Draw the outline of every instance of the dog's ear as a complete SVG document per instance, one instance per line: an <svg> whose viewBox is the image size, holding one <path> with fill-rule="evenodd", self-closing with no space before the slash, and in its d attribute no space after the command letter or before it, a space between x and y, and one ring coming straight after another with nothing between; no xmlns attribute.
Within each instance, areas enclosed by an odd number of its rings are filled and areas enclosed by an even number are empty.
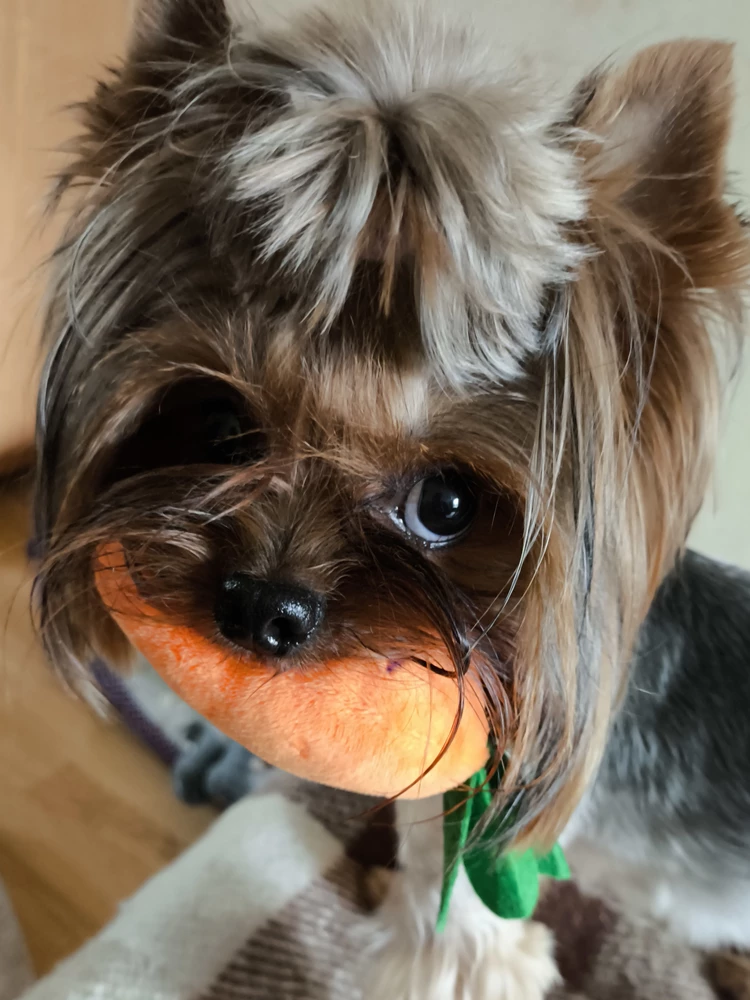
<svg viewBox="0 0 750 1000"><path fill-rule="evenodd" d="M240 15L241 4L246 4L247 0L137 0L134 18L132 46L137 49L144 48L148 49L168 43L187 45L197 48L211 48L226 41Z"/></svg>
<svg viewBox="0 0 750 1000"><path fill-rule="evenodd" d="M572 290L571 323L578 335L572 342L578 399L598 400L588 434L593 441L603 428L599 454L616 457L632 490L631 500L621 508L613 495L611 509L625 510L616 529L632 541L631 556L638 553L638 538L644 538L643 557L632 578L648 579L651 595L686 539L691 522L702 502L716 451L718 413L726 372L732 370L743 331L744 302L750 281L750 244L741 218L726 196L726 156L733 99L731 46L711 41L680 41L647 48L622 70L596 73L581 89L575 117L590 202L584 237L592 249ZM621 473L603 463L597 475L599 484L616 483ZM607 384L603 372L615 371L615 382ZM576 424L584 425L586 412L579 413Z"/></svg>
<svg viewBox="0 0 750 1000"><path fill-rule="evenodd" d="M597 74L584 86L577 122L594 140L583 145L595 198L620 205L662 244L679 255L693 285L715 287L721 271L735 262L724 237L737 230L736 218L724 201L726 178L726 150L729 136L733 98L731 45L713 41L686 40L652 46L635 57L623 71Z"/></svg>

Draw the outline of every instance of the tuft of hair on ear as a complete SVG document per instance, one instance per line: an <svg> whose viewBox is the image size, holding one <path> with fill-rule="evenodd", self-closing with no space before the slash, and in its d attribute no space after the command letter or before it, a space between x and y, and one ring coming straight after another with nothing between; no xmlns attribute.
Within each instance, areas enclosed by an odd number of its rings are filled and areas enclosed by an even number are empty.
<svg viewBox="0 0 750 1000"><path fill-rule="evenodd" d="M579 122L599 140L598 149L588 148L588 166L591 179L611 200L616 199L685 262L684 277L693 287L712 283L732 266L733 258L716 238L725 233L730 210L724 203L726 184L726 154L734 93L732 77L733 46L715 41L685 40L653 46L637 55L621 73L612 72L599 76Z"/></svg>
<svg viewBox="0 0 750 1000"><path fill-rule="evenodd" d="M232 22L227 0L136 0L131 43L131 51L144 55L151 49L164 46L165 42L177 47L191 47L196 50L212 48L218 45L226 44L232 31Z"/></svg>

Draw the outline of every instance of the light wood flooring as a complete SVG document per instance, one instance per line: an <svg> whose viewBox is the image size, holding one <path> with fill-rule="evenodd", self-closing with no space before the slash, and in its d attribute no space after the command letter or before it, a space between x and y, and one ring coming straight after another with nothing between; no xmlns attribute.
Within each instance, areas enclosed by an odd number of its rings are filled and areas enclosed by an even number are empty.
<svg viewBox="0 0 750 1000"><path fill-rule="evenodd" d="M29 508L23 488L0 486L0 872L22 924L37 972L42 973L93 935L114 913L119 903L194 840L212 820L211 811L185 808L172 797L167 770L114 721L105 721L64 692L47 667L32 629L29 612L30 577L25 554Z"/></svg>

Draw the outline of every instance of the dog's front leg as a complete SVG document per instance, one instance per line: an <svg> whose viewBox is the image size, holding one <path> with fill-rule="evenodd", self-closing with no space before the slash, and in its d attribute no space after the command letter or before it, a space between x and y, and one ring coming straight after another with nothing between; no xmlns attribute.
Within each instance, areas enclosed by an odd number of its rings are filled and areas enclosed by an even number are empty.
<svg viewBox="0 0 750 1000"><path fill-rule="evenodd" d="M502 920L487 909L475 893L462 869L455 887L447 925L442 933L435 932L443 870L442 804L439 798L397 804L401 870L394 876L386 899L377 916L378 926L365 980L364 1000L541 1000L559 978L553 956L553 943L547 928L531 921Z"/></svg>

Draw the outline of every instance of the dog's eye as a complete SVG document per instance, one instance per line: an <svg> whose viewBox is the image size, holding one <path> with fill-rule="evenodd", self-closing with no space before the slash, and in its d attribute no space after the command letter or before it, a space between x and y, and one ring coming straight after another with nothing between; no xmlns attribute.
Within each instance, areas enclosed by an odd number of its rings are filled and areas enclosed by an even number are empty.
<svg viewBox="0 0 750 1000"><path fill-rule="evenodd" d="M243 465L255 462L265 453L265 437L248 412L246 403L240 396L206 379L184 381L173 387L162 397L135 434L124 443L119 453L110 478L116 482L147 471L193 465Z"/></svg>
<svg viewBox="0 0 750 1000"><path fill-rule="evenodd" d="M416 483L408 493L402 512L403 523L407 530L424 541L434 545L454 541L467 532L474 521L478 510L478 495L475 485L456 471L446 471L426 478Z"/></svg>
<svg viewBox="0 0 750 1000"><path fill-rule="evenodd" d="M201 405L205 438L205 460L216 464L241 464L248 460L248 454L251 449L250 440L253 436L244 425L241 415L228 399L219 399L207 401Z"/></svg>

